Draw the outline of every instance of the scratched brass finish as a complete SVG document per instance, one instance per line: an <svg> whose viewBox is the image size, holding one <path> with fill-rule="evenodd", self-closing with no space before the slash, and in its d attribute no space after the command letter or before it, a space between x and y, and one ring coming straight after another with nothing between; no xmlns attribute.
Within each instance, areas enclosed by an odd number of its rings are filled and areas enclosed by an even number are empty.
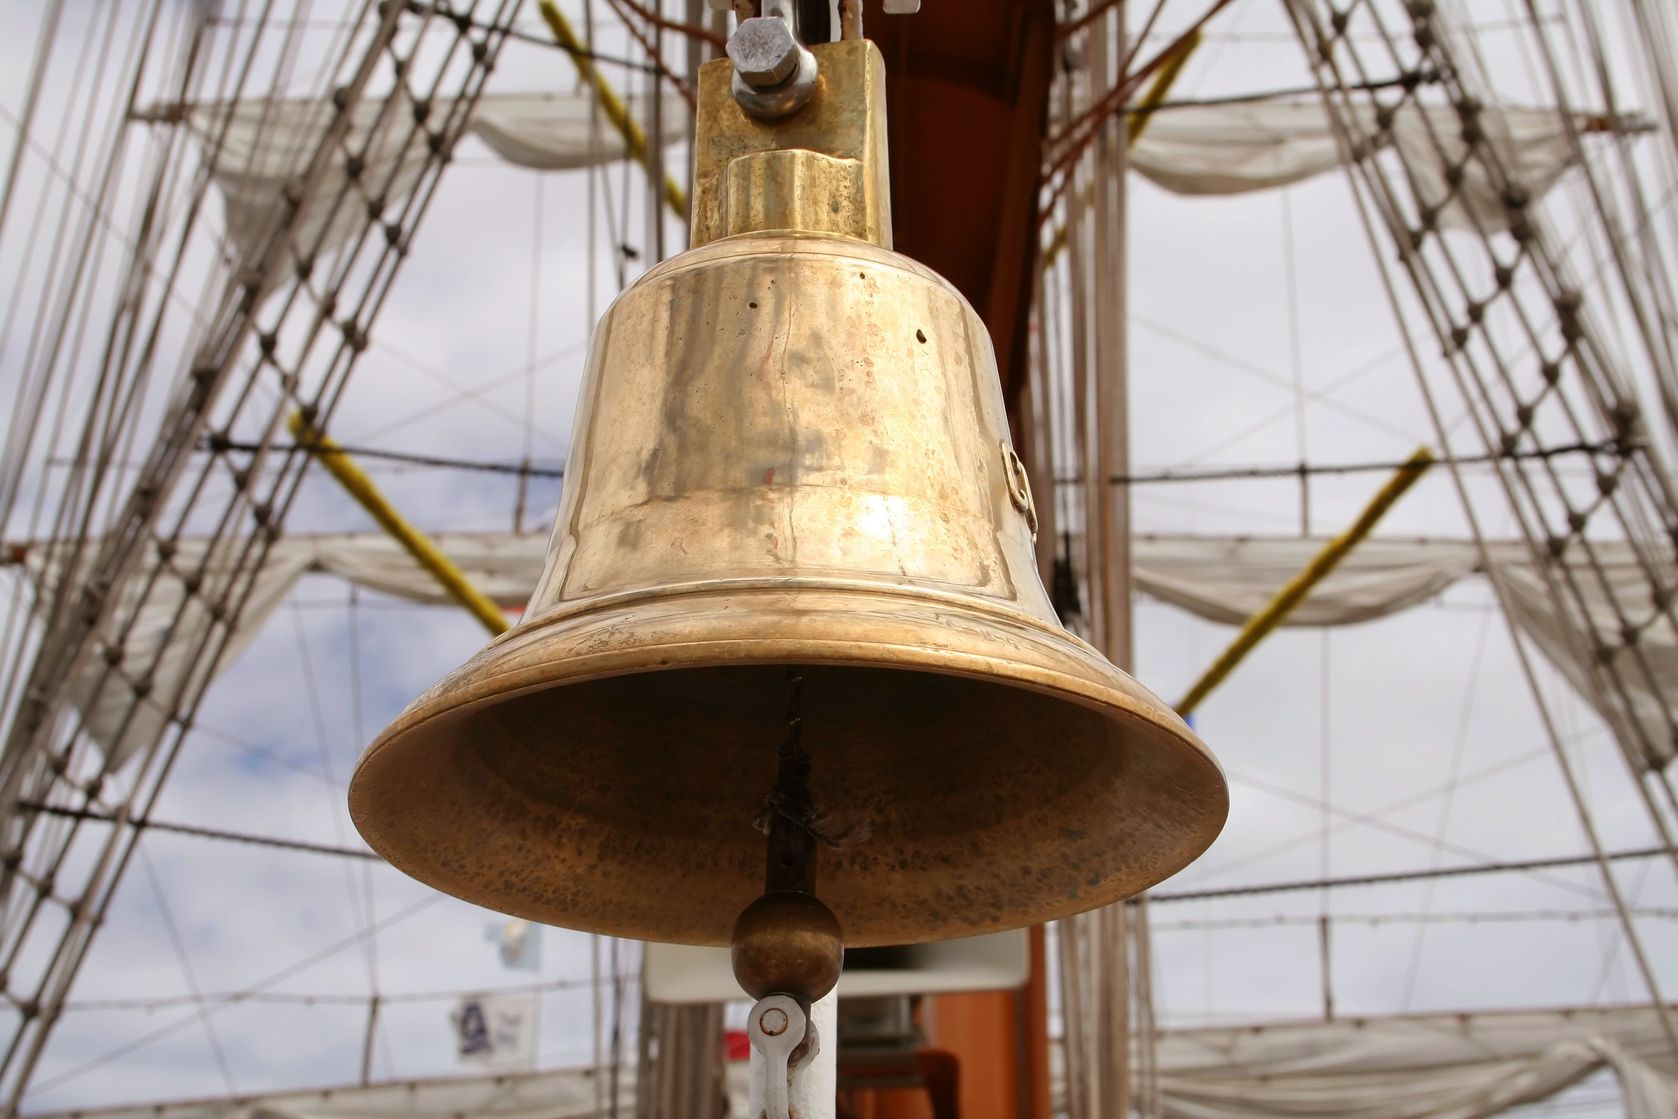
<svg viewBox="0 0 1678 1119"><path fill-rule="evenodd" d="M1032 496L1010 445L992 346L976 313L939 276L867 239L761 232L713 240L653 269L622 294L600 323L592 343L548 565L521 623L419 699L368 749L351 784L351 813L369 843L399 868L461 898L542 922L637 938L720 945L764 885L764 836L754 829L785 733L789 666L802 666L803 740L821 829L854 841L818 850L816 888L852 946L916 942L1011 928L1113 902L1173 874L1211 844L1227 813L1227 787L1208 751L1168 707L1059 626L1034 566Z"/></svg>

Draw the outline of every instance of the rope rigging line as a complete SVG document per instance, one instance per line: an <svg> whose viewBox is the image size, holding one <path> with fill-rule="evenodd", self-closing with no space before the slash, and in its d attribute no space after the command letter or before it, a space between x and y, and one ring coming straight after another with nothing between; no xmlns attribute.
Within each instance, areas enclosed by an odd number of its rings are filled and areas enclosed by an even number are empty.
<svg viewBox="0 0 1678 1119"><path fill-rule="evenodd" d="M1154 891L1149 894L1150 901L1156 903L1199 901L1221 898L1395 884L1500 873L1517 873L1595 865L1600 858L1596 853L1542 859L1490 862L1467 866L1430 868L1325 878L1318 878L1194 890ZM1604 852L1600 857L1612 862L1659 858L1667 853L1661 846Z"/></svg>
<svg viewBox="0 0 1678 1119"><path fill-rule="evenodd" d="M1486 134L1482 100L1464 88L1444 18L1432 3L1409 7L1415 49L1435 62L1457 107L1467 154L1459 162L1426 113L1420 119L1436 158L1457 169L1472 161L1502 193L1518 255L1507 263L1475 208L1465 208L1474 232L1495 268L1498 287L1484 299L1476 295L1448 239L1437 234L1438 205L1426 200L1406 163L1407 195L1395 188L1379 161L1353 158L1374 142L1343 90L1342 54L1357 78L1368 77L1358 49L1345 35L1351 17L1322 21L1315 0L1289 0L1288 10L1334 126L1363 226L1410 352L1423 400L1444 450L1464 512L1487 561L1479 517L1450 445L1434 389L1419 354L1377 233L1377 217L1399 244L1398 269L1411 281L1426 318L1444 347L1444 363L1486 449L1515 447L1532 429L1535 405L1549 401L1582 439L1589 438L1566 394L1575 384L1563 379L1564 358L1594 411L1614 435L1626 435L1635 420L1593 340L1591 320L1583 313L1579 289L1566 283L1562 263L1549 255L1547 235L1523 185L1516 183ZM1574 507L1560 479L1543 464L1566 518L1564 530L1543 529L1545 504L1526 470L1501 468L1496 474L1515 522L1538 556L1560 559L1567 546L1577 543L1618 611L1622 609L1584 532L1590 514L1605 507L1616 516L1653 583L1657 613L1671 621L1670 592L1658 581L1656 557L1670 553L1670 541L1651 540L1645 529L1675 524L1673 493L1646 455L1631 454L1599 484L1599 498L1584 510ZM1554 597L1581 610L1567 640L1593 669L1590 679L1662 848L1656 849L1678 863L1678 849L1644 778L1648 748L1618 672L1591 625L1571 565L1542 564L1542 574ZM1566 754L1528 654L1510 622L1512 641L1569 797L1644 983L1657 1007L1667 1043L1678 1054L1678 1028L1661 999L1660 988L1572 763ZM1540 356L1551 351L1534 321L1537 313L1558 324L1564 345L1562 358L1544 360L1545 386L1535 395L1522 391L1497 346L1484 312L1493 304L1507 312ZM1476 355L1489 359L1506 397L1519 403L1513 423L1493 417L1498 396L1483 376ZM1374 11L1366 8L1393 65L1404 65L1395 40ZM1487 570L1508 617L1509 591L1502 572ZM1541 312L1527 307L1533 283L1519 282L1528 272L1542 293ZM1642 673L1649 674L1632 630L1623 630ZM1603 705L1605 676L1624 706ZM1448 290L1432 269L1437 261L1451 278ZM1629 514L1623 506L1629 491L1641 508ZM1391 121L1393 106L1382 106L1379 114ZM1448 308L1466 303L1460 319Z"/></svg>
<svg viewBox="0 0 1678 1119"><path fill-rule="evenodd" d="M517 29L507 31L507 37L522 43L543 48L550 51L558 51L595 62L616 66L626 70L648 74L666 74L658 65L600 51L591 47L569 47L556 43L551 37ZM487 25L474 21L470 25L481 30L488 30Z"/></svg>
<svg viewBox="0 0 1678 1119"><path fill-rule="evenodd" d="M284 455L288 463L292 457L304 457L319 447L264 438L260 441L240 440L236 442L224 435L212 435L201 445L202 449L217 456L219 465L236 477L243 470L251 476L260 476L263 459L270 455ZM1478 462L1487 465L1522 462L1568 453L1616 454L1616 446L1610 440L1593 444L1586 442L1546 449L1521 447L1507 452L1492 449L1481 456L1456 456L1453 465L1459 466ZM1218 480L1227 477L1302 477L1308 475L1307 465L1295 467L1254 467L1237 474L1220 473L1217 469L1187 475L1177 472L1148 475L1120 474L1112 476L1111 481L1119 485ZM539 476L562 477L564 468L553 468L551 473L534 469L528 464L492 464L404 455L400 452L377 452L362 448L355 453L369 457L385 457L414 465L489 471L527 477ZM55 809L36 804L26 804L46 815L56 815L59 819L100 820L129 827L137 831L149 827L164 831L171 830L171 825L149 820L143 815L132 821L112 814L98 815L91 809ZM1310 473L1351 473L1363 470L1391 469L1395 464L1325 464L1308 468ZM227 454L230 450L257 457L251 464L235 463ZM259 839L226 833L209 837L247 842L265 842ZM354 855L365 859L369 854L358 854L348 849L323 849L317 853ZM618 976L608 980L618 992ZM207 834L206 828L185 834ZM616 1047L616 1026L614 1022L614 1051ZM76 817L77 810L87 814ZM218 428L222 433L232 428ZM230 589L228 597L236 597Z"/></svg>
<svg viewBox="0 0 1678 1119"><path fill-rule="evenodd" d="M657 41L631 19L632 11L626 6L634 0L608 0L608 4L619 18L630 35L653 62L655 74L670 84L687 105L690 113L698 111L695 92L683 79L672 70L664 58ZM658 103L656 82L653 95L648 101L648 109L655 117L655 126L661 123L662 106ZM648 19L654 28L664 28L665 21ZM655 136L650 152L656 152L659 147Z"/></svg>
<svg viewBox="0 0 1678 1119"><path fill-rule="evenodd" d="M1300 86L1249 93L1204 97L1166 99L1146 110L1150 113L1166 112L1176 109L1213 107L1305 99L1316 97L1318 90L1313 86ZM1376 92L1415 85L1435 83L1440 79L1436 73L1427 72L1417 75L1405 75L1352 84L1348 89L1359 92ZM1124 111L1132 116L1142 109L1138 106L1130 106Z"/></svg>
<svg viewBox="0 0 1678 1119"><path fill-rule="evenodd" d="M73 1000L65 1004L65 1012L101 1012L127 1010L152 1011L196 1004L263 1004L319 1006L365 1006L371 996L333 992L255 992L248 990L208 992L201 996L183 995L110 999ZM621 979L636 982L640 978L632 974L620 977L603 976L598 980L588 977L560 979L490 988L476 987L443 990L385 993L378 996L381 1002L393 1004L443 1002L484 995L542 993L588 989L597 985L608 985Z"/></svg>
<svg viewBox="0 0 1678 1119"><path fill-rule="evenodd" d="M265 976L223 1000L211 1002L202 1012L206 1015L215 1015L232 1006L236 1006L276 985L357 944L366 936L384 932L445 900L447 895L431 894L408 905L365 932L350 934ZM140 1050L191 1025L199 1019L199 1013L195 1012L163 1024L138 1037L114 1047L33 1086L32 1091L44 1092L60 1086L132 1053Z"/></svg>
<svg viewBox="0 0 1678 1119"><path fill-rule="evenodd" d="M257 846L279 850L377 862L383 862L370 848L328 844L241 832L218 828L141 817L121 818L110 812L92 808L77 808L60 805L25 802L18 805L20 810L58 818L110 824L121 824L141 833L148 830L164 833Z"/></svg>
<svg viewBox="0 0 1678 1119"><path fill-rule="evenodd" d="M1215 0L1210 8L1188 29L1146 63L1132 70L1128 66L1122 77L1102 98L1067 122L1058 133L1045 138L1043 145L1050 158L1040 180L1045 183L1059 176L1061 180L1050 196L1057 199L1066 193L1072 170L1093 142L1098 138L1107 119L1121 111L1144 81L1182 57L1208 22L1230 4L1233 0ZM1053 201L1043 209L1045 217L1054 209Z"/></svg>
<svg viewBox="0 0 1678 1119"><path fill-rule="evenodd" d="M161 881L148 854L143 848L140 852L140 862L151 891L159 918L164 927L200 1021L204 1027L206 1038L214 1060L229 1095L237 1096L238 1089L219 1036L205 1009L206 1001L202 995L184 942L180 934Z"/></svg>
<svg viewBox="0 0 1678 1119"><path fill-rule="evenodd" d="M1497 862L1496 858L1481 850L1446 841L1384 818L1396 809L1390 805L1373 812L1359 812L1340 807L1328 799L1299 793L1287 787L1237 772L1230 772L1231 781L1308 808L1317 808L1326 816L1342 817L1339 825L1321 824L1315 832L1292 842L1250 856L1212 872L1219 875L1265 861L1277 854L1315 842L1320 843L1352 827L1368 827L1411 842L1435 852L1443 852L1479 863ZM1458 782L1446 782L1418 796L1404 799L1400 804L1407 807L1416 803L1450 798L1454 790L1469 783L1469 778ZM1599 892L1564 879L1534 873L1534 879L1551 886L1599 900L1604 896ZM1500 765L1475 775L1475 779L1503 771L1507 767ZM1541 749L1525 756L1529 758L1543 753ZM1328 878L1328 870L1322 869L1320 875Z"/></svg>
<svg viewBox="0 0 1678 1119"><path fill-rule="evenodd" d="M84 231L91 231L91 223L107 209L107 191L117 176L116 171L124 149L119 131L107 147L96 175L100 183L90 206ZM118 87L127 86L130 101L134 97L143 63L151 50L151 36L146 33L155 28L158 7L154 4L151 14L141 16L139 21L143 26L135 36L130 61L122 71L127 77ZM61 615L66 603L70 580L66 579L61 587L56 588L44 608L39 601L33 604L46 617L45 630L36 653L36 668L40 667L41 658L52 656L61 651L52 648L55 619ZM70 539L78 550L86 540L85 529L72 530L71 524L75 516L79 490L72 484L60 501L52 534L53 539ZM20 916L16 905L8 905L4 914L4 933L18 938L6 952L7 960L12 958L39 909L40 896L38 892ZM10 767L13 777L26 768L41 761L27 750L8 750L0 762L0 767ZM90 440L98 439L99 411L96 406L91 411L83 433L83 443L77 461L89 462ZM71 308L84 273L79 265L67 278L59 302L61 308ZM95 402L109 398L110 366L102 365L91 394ZM25 674L22 643L19 644L17 658L10 662L9 680L20 686ZM143 251L139 242L133 242L133 259L140 259ZM0 881L0 895L10 896L10 884ZM7 824L15 834L19 829L17 821L8 819ZM9 708L15 722L20 715L20 706ZM67 230L69 210L67 206L61 231ZM13 694L28 698L28 689L21 693L8 693L8 705ZM107 31L114 32L117 21L109 21ZM24 821L21 830L26 838L28 821ZM90 98L89 113L93 112L95 98ZM32 440L36 432L32 427L27 437ZM72 759L66 759L62 763L67 770ZM90 134L94 131L91 124L84 130ZM73 312L67 309L61 312L67 317ZM35 779L40 780L40 770L36 770ZM14 840L21 849L22 839ZM189 71L183 81L192 79ZM56 861L50 869L56 874ZM46 494L43 489L41 500L45 502ZM51 360L58 358L56 348ZM60 418L65 413L61 405ZM0 880L6 876L0 871Z"/></svg>
<svg viewBox="0 0 1678 1119"><path fill-rule="evenodd" d="M13 526L14 502L28 475L28 442L37 438L45 396L30 405L36 394L30 362L26 362L15 393L13 414L0 468L0 525ZM0 711L12 712L23 673L21 668L29 648L29 628L21 624L25 611L22 586L14 592L13 612L8 618L5 641L0 650L6 678L0 689ZM62 203L47 276L35 285L18 282L8 303L4 324L0 326L0 352L6 351L26 292L49 292L54 287L60 243L68 230L70 207ZM46 216L54 192L43 191L29 228L17 276L28 278L41 232L51 225ZM48 152L31 139L28 148L40 154L50 168L62 176L60 155L72 132L77 137L77 167L95 130L88 127L58 130L54 149ZM96 37L88 36L78 57L72 89L90 91L99 83L83 81ZM50 487L43 484L30 512L27 533L37 538ZM50 438L56 446L61 429L62 413L53 421ZM72 192L92 210L94 203L72 183ZM100 79L114 68L104 55L99 66ZM0 107L22 135L27 126ZM44 302L38 308L38 317L47 314ZM74 97L65 110L67 119L74 106ZM101 54L110 48L108 36ZM41 393L48 389L43 375ZM13 170L21 170L20 164L14 161ZM94 98L90 92L90 114Z"/></svg>
<svg viewBox="0 0 1678 1119"><path fill-rule="evenodd" d="M0 186L0 244L4 243L4 234L25 152L33 129L45 72L56 44L59 25L64 5L63 0L51 0L50 6L42 19L20 116L13 119L16 130L11 158L7 168L4 186Z"/></svg>
<svg viewBox="0 0 1678 1119"><path fill-rule="evenodd" d="M1568 523L1568 536L1579 538L1583 547L1590 553L1591 546L1589 540L1583 536L1583 523L1597 508L1614 499L1614 492L1621 487L1614 485L1598 486L1602 491L1601 499L1584 509L1576 509L1569 500L1560 482L1552 472L1547 472L1551 483L1561 500ZM1564 291L1565 302L1557 305L1564 313L1563 330L1565 336L1572 334L1588 341L1592 335L1580 329L1586 324L1582 317L1574 321L1570 329L1567 315L1582 315L1577 306L1577 295ZM1628 510L1622 510L1616 502L1613 507L1616 514L1626 526L1628 536L1635 541L1646 541L1648 537L1648 527L1630 523L1626 517L1637 518L1641 511L1636 505ZM1523 473L1517 475L1527 497L1532 504L1532 515L1542 518L1538 496L1527 475ZM1508 391L1516 392L1511 375L1505 362L1498 358L1494 363L1500 380ZM1583 430L1576 412L1564 395L1558 398L1564 412L1575 431ZM1634 654L1646 679L1652 681L1652 676L1640 650L1634 648ZM1628 622L1616 599L1611 597L1620 616L1622 632L1626 630ZM1522 314L1522 323L1536 347L1537 341L1526 316ZM1623 430L1627 425L1617 412L1613 420ZM1658 578L1646 564L1646 570L1652 579ZM1665 496L1670 507L1670 492ZM1595 556L1591 554L1592 564L1596 565ZM1656 497L1657 507L1661 498L1657 493ZM1638 456L1632 455L1634 466ZM1507 442L1510 437L1504 434L1503 439ZM1617 480L1611 477L1610 482ZM1547 543L1553 542L1553 537Z"/></svg>
<svg viewBox="0 0 1678 1119"><path fill-rule="evenodd" d="M342 135L342 123L377 66L389 55L410 87L430 85L414 102L434 103L446 80L454 83L446 112L431 119L393 122L386 98L372 128L399 129L405 145L428 148L416 191L337 251L331 269L297 268L321 243L291 245L284 220L277 220L269 246L251 272L228 276L215 331L201 341L185 408L172 415L121 516L86 569L72 564L65 586L92 590L91 609L68 612L56 603L46 625L54 643L35 658L29 718L12 728L29 740L26 748L5 753L12 800L43 802L33 791L60 788L90 807L106 781L81 717L49 738L40 714L62 702L63 679L104 643L96 687L126 687L131 697L116 733L127 734L147 695L123 680L148 681L144 666L116 675L137 620L159 581L185 580L190 591L163 632L159 649L191 647L212 675L261 565L297 493L307 456L288 452L269 475L221 456L188 482L164 528L163 499L183 476L189 450L210 426L209 405L218 403L215 430L231 431L239 421L261 433L264 459L294 400L324 421L331 413L389 291L414 228L435 195L437 182L505 37L497 31L476 38L459 31L439 50L423 56L430 78L392 53L398 9L387 6L370 25L375 33L322 72L335 89L338 129L328 131L294 197L307 198ZM72 929L24 973L14 966L47 899L39 883L54 879L83 820L70 820L63 833L37 835L22 849L27 862L42 872L15 880L34 892L10 907L0 959L15 984L5 997L23 1012L22 1026L5 1044L0 1068L11 1107L21 1100L75 972L134 852L135 828L113 826L103 840L102 869L71 899ZM118 823L149 816L193 723L207 678L184 681L171 695L150 697L172 716L148 735L112 815ZM346 206L369 209L387 186L349 177L341 189L321 195L327 216ZM214 524L203 558L193 570L180 570L169 557L188 524ZM248 378L222 401L218 389L230 383L249 342L255 350ZM492 0L494 29L510 26L516 7L510 0ZM135 586L122 576L142 555L158 557ZM306 330L283 335L280 328L294 311L309 314ZM219 513L205 508L223 478L232 482ZM25 812L11 822L27 836L39 814ZM272 278L283 291L259 305L257 294ZM135 592L118 606L109 591L120 583ZM315 340L329 330L335 341L314 352ZM277 393L258 387L270 373L278 380ZM195 204L185 222L189 232L200 210ZM77 537L85 539L90 522L83 518ZM268 482L264 493L252 484L253 476ZM469 53L464 72L451 64ZM255 327L258 310L271 327Z"/></svg>
<svg viewBox="0 0 1678 1119"><path fill-rule="evenodd" d="M292 619L300 670L315 736L321 770L329 779L320 787L339 848L349 849L345 818L339 808L342 802L337 788L338 780L332 759L324 712L303 614L294 608L289 611ZM358 891L353 863L345 860L342 864L343 881L353 928L358 932L364 932L373 925L371 885L364 892ZM378 996L376 960L376 938L369 936L362 940L367 952L369 994L376 1008ZM376 1027L376 1018L370 1014L369 1031ZM364 861L364 874L368 869Z"/></svg>
<svg viewBox="0 0 1678 1119"><path fill-rule="evenodd" d="M1652 474L1654 489L1633 489L1620 483L1626 471L1618 468L1602 476L1597 499L1584 508L1575 507L1562 480L1548 467L1544 473L1565 514L1566 529L1535 531L1529 521L1545 522L1544 500L1530 475L1521 470L1497 475L1533 546L1558 555L1561 547L1577 540L1616 614L1634 666L1646 686L1659 689L1654 673L1634 636L1642 626L1631 622L1607 578L1584 528L1592 513L1603 507L1614 513L1653 584L1656 612L1671 626L1678 626L1661 574L1670 564L1660 557L1671 549L1661 529L1653 542L1641 502L1625 507L1626 493L1645 494L1655 512L1654 524L1671 523L1674 502L1664 477L1645 454L1630 448L1624 461L1631 469L1626 479L1636 484ZM1413 277L1439 291L1421 247L1432 249L1442 258L1461 297L1470 300L1469 325L1439 325L1440 332L1454 360L1449 365L1486 445L1516 445L1523 433L1532 431L1534 409L1546 399L1556 400L1571 429L1582 438L1586 434L1578 412L1559 386L1562 367L1552 360L1544 365L1545 387L1519 407L1513 424L1490 419L1478 402L1489 404L1494 396L1482 380L1469 346L1477 338L1469 329L1484 313L1476 310L1455 253L1441 237L1429 237L1425 214L1421 230L1408 234L1416 246L1404 259ZM1598 365L1601 355L1590 349L1595 337L1580 305L1579 287L1557 278L1557 267L1542 250L1538 226L1522 204L1520 211L1522 223L1513 230L1529 261L1547 272L1548 299L1560 318L1564 341L1581 372L1604 378L1595 394L1597 401L1622 399L1613 375ZM1596 677L1601 708L1613 715L1618 704L1618 735L1630 766L1638 768L1631 752L1633 743L1657 756L1660 749L1648 741L1643 726L1628 712L1633 702L1625 692L1625 678L1592 648L1579 651L1588 663L1597 663L1603 671ZM1520 297L1520 289L1501 279L1514 273L1501 264L1499 298L1514 308L1518 322L1534 352L1545 352L1539 332ZM1544 574L1558 598L1571 602L1582 620L1589 614L1574 571L1554 572L1545 567ZM1506 361L1494 345L1489 331L1481 331L1476 342L1489 356L1504 391L1516 400L1523 398ZM1479 161L1511 191L1509 174L1495 158L1495 151L1483 146L1474 149ZM1635 414L1618 402L1608 409L1608 421L1616 434L1624 434L1635 420ZM1381 183L1387 208L1396 215L1397 193L1381 179L1379 169L1361 168L1362 173ZM1432 119L1424 119L1429 140L1442 159L1447 155ZM1670 845L1674 840L1652 803L1646 805L1656 826ZM1477 114L1480 102L1453 85L1452 95ZM1478 215L1472 212L1480 242L1493 252L1490 237ZM1393 217L1394 226L1413 229L1407 219ZM1678 732L1667 714L1667 734ZM1601 690L1604 676L1614 698ZM1650 793L1639 781L1641 794L1647 802ZM1511 208L1523 199L1511 193ZM1586 386L1598 384L1587 375Z"/></svg>
<svg viewBox="0 0 1678 1119"><path fill-rule="evenodd" d="M1469 733L1491 629L1492 615L1488 612L1480 621L1459 707L1450 760L1447 765L1447 791L1442 800L1435 832L1432 866L1439 866L1445 854L1447 835L1455 806L1461 769L1469 738ZM1421 974L1425 929L1425 925L1418 927L1407 968L1401 1010L1408 1011L1411 1007L1415 990ZM1424 889L1422 908L1424 913L1430 911L1434 900L1433 884L1431 880Z"/></svg>
<svg viewBox="0 0 1678 1119"><path fill-rule="evenodd" d="M1614 909L1561 909L1532 910L1488 910L1455 912L1329 913L1326 918L1333 924L1378 928L1384 925L1497 924L1536 922L1556 922L1613 921L1619 918ZM1282 927L1316 927L1323 918L1316 914L1275 914L1267 917L1242 917L1195 919L1154 923L1153 930L1171 932L1242 930ZM1660 907L1643 907L1632 910L1635 917L1662 920L1678 920L1678 908Z"/></svg>
<svg viewBox="0 0 1678 1119"><path fill-rule="evenodd" d="M1119 486L1215 481L1281 479L1307 476L1334 476L1367 473L1389 473L1404 466L1407 460L1394 459L1339 463L1231 467L1116 474L1108 482ZM565 467L508 461L471 459L365 446L335 444L333 449L362 459L414 466L559 480L565 476ZM1611 439L1592 443L1568 443L1544 447L1458 456L1463 465L1491 465L1506 461L1526 461L1576 455L1609 455L1621 453L1625 445ZM212 436L199 447L200 453L258 453L262 445ZM271 444L270 450L315 452L320 446L306 441ZM1082 485L1081 479L1066 475L1055 480L1058 486Z"/></svg>

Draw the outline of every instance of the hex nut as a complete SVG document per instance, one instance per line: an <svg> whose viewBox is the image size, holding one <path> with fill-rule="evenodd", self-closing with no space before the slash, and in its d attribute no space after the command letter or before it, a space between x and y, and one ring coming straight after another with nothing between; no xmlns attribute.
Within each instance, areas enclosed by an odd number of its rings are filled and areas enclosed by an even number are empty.
<svg viewBox="0 0 1678 1119"><path fill-rule="evenodd" d="M727 54L744 83L756 88L765 88L779 85L795 72L800 58L799 45L787 23L778 17L755 17L741 22L727 44Z"/></svg>

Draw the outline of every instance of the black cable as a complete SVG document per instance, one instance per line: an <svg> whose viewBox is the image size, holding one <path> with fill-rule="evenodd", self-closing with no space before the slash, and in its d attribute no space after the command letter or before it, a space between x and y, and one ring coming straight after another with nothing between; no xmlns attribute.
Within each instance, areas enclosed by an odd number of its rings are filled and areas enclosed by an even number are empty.
<svg viewBox="0 0 1678 1119"><path fill-rule="evenodd" d="M1382 460L1361 462L1217 468L1199 470L1113 475L1110 480L1114 485L1280 478L1383 472L1392 472L1411 464L1406 460ZM1509 461L1543 460L1572 454L1623 454L1630 449L1623 441L1605 440L1597 443L1570 443L1535 449L1456 456L1455 462L1460 465L1486 465ZM1078 484L1078 479L1060 478L1056 484Z"/></svg>
<svg viewBox="0 0 1678 1119"><path fill-rule="evenodd" d="M1598 860L1594 854L1522 861L1494 862L1466 866L1380 873L1367 875L1282 882L1199 890L1190 890L1147 894L1149 902L1191 901L1341 887L1377 885L1493 873L1522 872L1593 864ZM1602 858L1612 861L1658 857L1668 853L1665 847L1646 848L1605 853Z"/></svg>
<svg viewBox="0 0 1678 1119"><path fill-rule="evenodd" d="M1198 470L1112 475L1111 482L1116 485L1132 485L1392 472L1408 464L1406 459L1362 462L1213 468ZM359 446L338 446L334 449L358 458L430 467L555 479L564 477L564 467L465 459ZM1458 465L1487 465L1499 462L1538 460L1576 454L1605 454L1622 455L1632 448L1620 440L1606 440L1596 443L1568 443L1538 449L1457 456ZM274 443L265 448L255 443L212 439L199 449L212 452L313 451L319 448L309 443ZM1078 479L1060 478L1056 484L1077 484Z"/></svg>
<svg viewBox="0 0 1678 1119"><path fill-rule="evenodd" d="M1320 96L1320 90L1315 86L1193 99L1168 100L1152 107L1130 106L1126 112L1134 115L1168 111L1173 109L1271 102L1302 98L1310 98L1314 104ZM1343 87L1346 92L1374 92L1397 87L1412 90L1419 85L1436 83L1440 79L1435 71L1425 70L1396 77L1360 83L1349 83Z"/></svg>
<svg viewBox="0 0 1678 1119"><path fill-rule="evenodd" d="M381 860L379 856L369 849L337 846L170 822L142 818L129 821L136 829L148 829L171 833L308 853L369 860ZM116 816L90 809L82 809L22 801L17 807L57 817L116 824Z"/></svg>
<svg viewBox="0 0 1678 1119"><path fill-rule="evenodd" d="M550 36L539 35L514 28L496 28L463 12L453 12L447 7L410 0L407 9L415 14L424 14L428 9L438 16L461 26L488 31L499 30L509 38L532 45L560 51L575 57L579 57L653 75L660 75L661 71L656 65L640 62L624 57L600 53L590 48L574 48L558 43Z"/></svg>
<svg viewBox="0 0 1678 1119"><path fill-rule="evenodd" d="M367 447L335 445L332 449L358 458L440 468L554 479L564 477L563 466L546 467L530 464L462 459ZM215 453L226 451L253 453L258 451L283 452L297 451L314 452L320 449L318 445L308 442L270 444L265 448L255 443L234 441L212 437L199 448L204 452Z"/></svg>

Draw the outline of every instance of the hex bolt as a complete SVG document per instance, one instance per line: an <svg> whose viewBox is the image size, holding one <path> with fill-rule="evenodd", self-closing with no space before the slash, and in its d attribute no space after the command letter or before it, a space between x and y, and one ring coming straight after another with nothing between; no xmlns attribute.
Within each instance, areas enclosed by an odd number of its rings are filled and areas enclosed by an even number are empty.
<svg viewBox="0 0 1678 1119"><path fill-rule="evenodd" d="M794 73L800 61L799 45L786 21L776 17L754 17L741 23L727 42L727 53L742 81L755 88L767 88L779 85Z"/></svg>

